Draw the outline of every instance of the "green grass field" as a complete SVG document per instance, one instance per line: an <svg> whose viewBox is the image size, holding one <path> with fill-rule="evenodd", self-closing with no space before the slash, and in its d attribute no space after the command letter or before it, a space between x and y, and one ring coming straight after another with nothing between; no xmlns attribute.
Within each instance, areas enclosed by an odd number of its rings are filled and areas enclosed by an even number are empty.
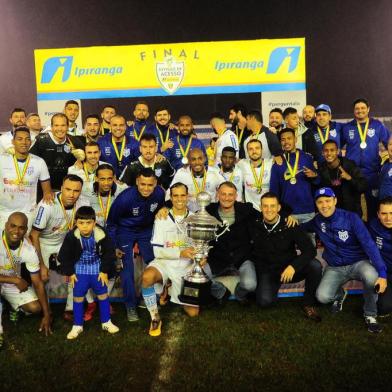
<svg viewBox="0 0 392 392"><path fill-rule="evenodd" d="M197 319L189 319L178 307L165 307L160 311L164 321L162 336L152 339L147 333L149 318L146 309L140 309L141 321L134 323L127 322L122 304L114 304L116 312L112 320L122 329L117 335L109 336L100 330L98 315L86 325L84 333L75 341L66 341L66 334L71 326L61 319L63 305L52 305L55 316L54 334L47 338L36 332L39 319L25 316L15 326L8 321L8 314L3 314L6 345L0 356L0 391L129 391L194 391L198 390L215 391L392 391L391 371L392 367L392 320L383 320L384 330L380 335L373 335L367 332L361 315L362 297L351 295L345 303L343 312L337 315L330 314L328 306L320 309L324 321L318 324L303 318L300 308L300 299L282 299L277 307L262 311L254 305L244 308L231 300L225 307L206 310Z"/></svg>

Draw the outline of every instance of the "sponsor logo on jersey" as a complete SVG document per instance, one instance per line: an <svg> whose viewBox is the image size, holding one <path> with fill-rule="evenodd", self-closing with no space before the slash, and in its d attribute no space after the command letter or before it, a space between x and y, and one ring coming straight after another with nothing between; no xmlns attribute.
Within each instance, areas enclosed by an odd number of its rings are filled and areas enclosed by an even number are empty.
<svg viewBox="0 0 392 392"><path fill-rule="evenodd" d="M44 207L41 206L38 211L36 218L34 222L35 225L39 225L41 221L44 210Z"/></svg>
<svg viewBox="0 0 392 392"><path fill-rule="evenodd" d="M345 230L341 230L343 231L338 231L338 233L339 239L343 241L344 243L349 237L349 235L347 231Z"/></svg>

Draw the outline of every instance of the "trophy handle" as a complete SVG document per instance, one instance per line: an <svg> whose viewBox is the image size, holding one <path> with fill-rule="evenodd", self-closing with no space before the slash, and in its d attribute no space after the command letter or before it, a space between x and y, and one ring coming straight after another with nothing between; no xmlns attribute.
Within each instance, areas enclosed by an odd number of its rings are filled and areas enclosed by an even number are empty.
<svg viewBox="0 0 392 392"><path fill-rule="evenodd" d="M229 226L229 224L225 221L224 223L223 221L222 227L223 225L224 229L220 234L216 235L215 240L217 241L219 237L223 235L225 232L230 231Z"/></svg>

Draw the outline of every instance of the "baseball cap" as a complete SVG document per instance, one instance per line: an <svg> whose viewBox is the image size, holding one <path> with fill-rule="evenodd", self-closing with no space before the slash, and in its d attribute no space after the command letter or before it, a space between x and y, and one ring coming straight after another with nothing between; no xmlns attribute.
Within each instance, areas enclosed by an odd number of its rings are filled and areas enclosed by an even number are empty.
<svg viewBox="0 0 392 392"><path fill-rule="evenodd" d="M320 106L319 104L315 110L316 113L320 111L325 111L329 113L330 115L331 113L331 109L329 105L325 104L320 104Z"/></svg>
<svg viewBox="0 0 392 392"><path fill-rule="evenodd" d="M316 200L320 197L336 197L334 192L331 188L327 187L323 187L325 188L321 188L316 191L314 198Z"/></svg>

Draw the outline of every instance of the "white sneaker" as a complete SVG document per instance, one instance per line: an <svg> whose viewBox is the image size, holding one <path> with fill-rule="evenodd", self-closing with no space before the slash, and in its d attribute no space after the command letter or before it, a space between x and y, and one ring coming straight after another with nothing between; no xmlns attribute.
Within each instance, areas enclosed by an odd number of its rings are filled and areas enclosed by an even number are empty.
<svg viewBox="0 0 392 392"><path fill-rule="evenodd" d="M67 339L71 340L72 339L76 339L83 331L83 326L81 326L73 325L72 329L71 330L67 335Z"/></svg>
<svg viewBox="0 0 392 392"><path fill-rule="evenodd" d="M102 324L102 330L109 332L111 334L113 334L119 332L119 328L113 324L111 320L108 321Z"/></svg>

